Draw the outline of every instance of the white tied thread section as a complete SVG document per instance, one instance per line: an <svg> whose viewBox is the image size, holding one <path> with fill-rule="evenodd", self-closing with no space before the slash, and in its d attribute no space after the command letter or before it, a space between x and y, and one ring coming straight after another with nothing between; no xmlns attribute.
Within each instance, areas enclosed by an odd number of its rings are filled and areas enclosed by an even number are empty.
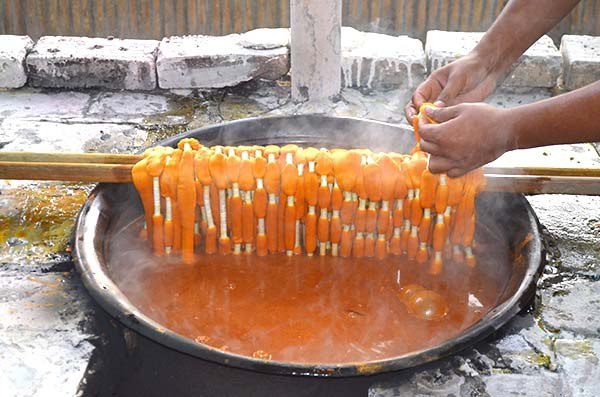
<svg viewBox="0 0 600 397"><path fill-rule="evenodd" d="M166 207L165 211L165 215L166 221L172 222L172 205L171 198L166 196L165 201L165 207ZM170 254L172 251L172 247L170 246L166 246L165 249L166 254Z"/></svg>
<svg viewBox="0 0 600 397"><path fill-rule="evenodd" d="M154 215L161 215L161 203L160 188L160 184L159 177L154 175L153 180L153 187Z"/></svg>
<svg viewBox="0 0 600 397"><path fill-rule="evenodd" d="M272 204L276 204L277 203L277 199L276 194L272 193L269 193L268 196L268 202ZM275 163L275 154L271 153L268 155L267 162L270 163Z"/></svg>
<svg viewBox="0 0 600 397"><path fill-rule="evenodd" d="M166 209L166 221L172 221L173 217L172 210L172 202L170 197L166 197L165 199Z"/></svg>
<svg viewBox="0 0 600 397"><path fill-rule="evenodd" d="M295 228L295 249L298 249L301 245L301 223L300 219L296 219ZM304 164L301 163L297 165L298 172L298 176L302 178L304 171Z"/></svg>
<svg viewBox="0 0 600 397"><path fill-rule="evenodd" d="M205 211L206 215L207 223L208 228L214 227L215 225L211 207L210 204L210 186L204 184L203 189L203 198Z"/></svg>
<svg viewBox="0 0 600 397"><path fill-rule="evenodd" d="M219 200L220 222L220 234L221 238L227 237L227 224L226 191L225 189L219 189Z"/></svg>

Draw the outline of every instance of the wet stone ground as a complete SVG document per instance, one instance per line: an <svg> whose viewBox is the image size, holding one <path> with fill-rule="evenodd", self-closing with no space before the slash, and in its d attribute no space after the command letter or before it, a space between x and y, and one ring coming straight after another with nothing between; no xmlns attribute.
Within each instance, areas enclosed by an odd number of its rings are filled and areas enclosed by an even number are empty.
<svg viewBox="0 0 600 397"><path fill-rule="evenodd" d="M430 395L481 396L530 395L593 396L600 390L600 220L600 197L543 195L528 198L546 229L549 265L539 283L538 295L530 310L517 316L493 336L457 355L402 374L392 383L372 386L370 396ZM89 364L102 341L95 331L93 307L73 267L68 244L76 214L93 185L17 181L0 181L0 375L0 390L13 396L86 394L85 378L94 370ZM295 105L289 101L289 81L250 83L232 89L204 92L142 93L120 92L21 90L0 92L0 150L135 152L163 138L189 129L246 117L314 112L361 117L403 124L402 108L409 95L405 90L380 93L345 90L337 103ZM591 144L532 151L530 155L513 154L501 161L525 161L534 164L560 163L565 166L600 166L598 154ZM511 106L547 97L548 91L496 94L490 101L500 106Z"/></svg>

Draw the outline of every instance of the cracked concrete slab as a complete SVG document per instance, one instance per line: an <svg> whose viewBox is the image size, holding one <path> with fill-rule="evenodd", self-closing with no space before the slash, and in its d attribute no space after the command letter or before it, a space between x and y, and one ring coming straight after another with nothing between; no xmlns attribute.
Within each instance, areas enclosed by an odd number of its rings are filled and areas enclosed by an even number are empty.
<svg viewBox="0 0 600 397"><path fill-rule="evenodd" d="M6 119L0 123L0 142L5 142L3 149L8 151L67 152L84 152L131 153L137 151L144 146L148 135L147 131L129 125L111 124L66 124L54 122L21 120L17 119Z"/></svg>
<svg viewBox="0 0 600 397"><path fill-rule="evenodd" d="M560 378L557 374L546 371L543 371L539 374L532 375L518 374L498 374L485 378L486 388L487 394L491 397L504 397L509 395L536 396L550 396L565 395L564 387Z"/></svg>
<svg viewBox="0 0 600 397"><path fill-rule="evenodd" d="M336 102L332 103L328 101L314 101L303 103L297 103L289 102L280 107L268 112L267 115L281 115L315 113L330 114L343 117L360 117L375 120L393 123L406 123L403 109L409 97L408 90L404 89L398 90L392 90L372 95L363 95L359 90L351 89L343 89L340 94L340 100Z"/></svg>
<svg viewBox="0 0 600 397"><path fill-rule="evenodd" d="M0 119L11 118L16 118L32 120L63 121L67 121L71 119L79 119L83 118L91 96L89 93L70 91L46 91L35 89L23 88L25 89L8 91L0 93Z"/></svg>
<svg viewBox="0 0 600 397"><path fill-rule="evenodd" d="M101 92L94 96L86 113L86 119L90 122L125 123L142 124L146 124L159 122L163 124L172 125L176 125L185 124L189 121L187 113L191 113L191 109L187 111L178 107L174 100L167 96L159 94L138 93L126 92Z"/></svg>
<svg viewBox="0 0 600 397"><path fill-rule="evenodd" d="M189 122L193 112L189 99L170 95L133 92L111 92L91 91L87 92L28 89L3 92L0 102L0 119L16 119L86 124L102 123L143 125L182 125Z"/></svg>
<svg viewBox="0 0 600 397"><path fill-rule="evenodd" d="M93 336L79 326L85 322L90 309L88 299L82 299L82 286L75 272L41 274L24 272L20 269L2 265L0 269L0 319L0 363L0 390L11 396L24 396L75 395L79 389L79 385L87 366L94 347L88 340Z"/></svg>
<svg viewBox="0 0 600 397"><path fill-rule="evenodd" d="M544 354L536 350L522 334L509 334L496 342L496 346L502 353L503 360L508 360L511 369L520 373L527 374L535 374L539 372L539 361L546 358L542 356Z"/></svg>
<svg viewBox="0 0 600 397"><path fill-rule="evenodd" d="M543 312L541 316L543 322L546 327L551 330L567 330L582 335L600 337L600 324L597 322L600 317L600 283L596 281L590 281L578 279L571 280L567 279L541 292L542 296Z"/></svg>
<svg viewBox="0 0 600 397"><path fill-rule="evenodd" d="M529 202L536 207L536 212L542 223L546 225L551 233L562 242L565 242L573 240L583 244L600 245L600 224L596 223L600 221L600 196L541 195L528 197ZM577 217L566 217L558 222L555 220L563 214L577 214Z"/></svg>

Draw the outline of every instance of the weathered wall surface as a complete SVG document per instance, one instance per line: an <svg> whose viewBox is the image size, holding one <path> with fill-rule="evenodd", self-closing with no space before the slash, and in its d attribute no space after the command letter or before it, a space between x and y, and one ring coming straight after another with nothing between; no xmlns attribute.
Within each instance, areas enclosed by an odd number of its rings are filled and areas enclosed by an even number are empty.
<svg viewBox="0 0 600 397"><path fill-rule="evenodd" d="M77 0L70 1L56 0L6 0L0 2L0 34L11 34L28 35L35 39L45 35L68 35L102 37L111 35L116 37L158 39L166 36L191 34L222 35L264 27L289 27L289 1L285 0ZM362 30L391 34L403 34L424 39L427 30L480 31L486 30L500 12L507 0L343 0L343 24ZM579 5L550 35L557 42L563 34L577 34L600 35L600 16L598 4L600 0L582 0Z"/></svg>
<svg viewBox="0 0 600 397"><path fill-rule="evenodd" d="M159 89L204 89L230 87L256 79L270 80L287 79L294 56L290 52L290 30L285 28L264 29L223 36L176 36L165 38L160 42L153 40L115 39L45 36L34 43L26 36L0 35L0 88L17 88L27 84L34 87L63 88L98 88L140 91ZM345 26L341 31L341 64L334 67L340 70L341 83L333 78L330 82L331 92L338 92L340 86L357 88L368 91L415 87L432 71L466 54L476 45L482 34L475 32L430 31L425 42L410 37L361 32ZM515 63L513 68L501 85L509 89L576 89L600 78L600 60L598 56L600 37L565 35L559 49L546 35L533 45Z"/></svg>

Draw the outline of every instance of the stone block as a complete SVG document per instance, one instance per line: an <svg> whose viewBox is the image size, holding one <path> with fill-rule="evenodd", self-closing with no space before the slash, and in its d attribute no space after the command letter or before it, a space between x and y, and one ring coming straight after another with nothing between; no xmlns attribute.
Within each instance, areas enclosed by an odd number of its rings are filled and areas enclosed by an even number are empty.
<svg viewBox="0 0 600 397"><path fill-rule="evenodd" d="M564 283L558 283L549 288L541 291L542 301L544 308L541 317L546 329L553 330L570 331L583 336L598 336L598 318L600 315L599 295L600 297L600 283L581 279L574 279Z"/></svg>
<svg viewBox="0 0 600 397"><path fill-rule="evenodd" d="M398 88L413 88L423 81L426 74L425 55L421 41L407 36L395 36L366 32L362 32L350 27L343 27L341 36L342 50L342 85L346 87L354 87L378 90L386 90Z"/></svg>
<svg viewBox="0 0 600 397"><path fill-rule="evenodd" d="M528 196L528 200L534 209L540 221L550 232L560 252L561 270L566 273L573 273L593 279L600 279L600 196L547 195Z"/></svg>
<svg viewBox="0 0 600 397"><path fill-rule="evenodd" d="M130 40L78 37L46 36L39 40L27 58L27 67L30 85L38 87L85 88L99 88L137 90L151 90L156 88L155 52L158 46L158 41L152 40Z"/></svg>
<svg viewBox="0 0 600 397"><path fill-rule="evenodd" d="M561 339L556 340L555 345L557 361L559 362L565 378L573 396L595 396L600 388L600 367L599 363L600 353L600 340L596 338L584 339Z"/></svg>
<svg viewBox="0 0 600 397"><path fill-rule="evenodd" d="M565 35L562 37L560 50L563 57L563 79L565 87L570 90L576 89L596 81L600 79L600 37L587 36L581 35Z"/></svg>
<svg viewBox="0 0 600 397"><path fill-rule="evenodd" d="M27 52L32 48L33 42L28 36L0 35L0 88L18 88L24 86L27 80L27 76L25 70L24 63Z"/></svg>
<svg viewBox="0 0 600 397"><path fill-rule="evenodd" d="M560 53L548 35L544 35L526 51L515 63L501 85L505 87L551 88L555 86L562 70L562 59ZM425 49L429 72L435 70L469 53L485 34L481 32L453 32L432 30L427 33Z"/></svg>
<svg viewBox="0 0 600 397"><path fill-rule="evenodd" d="M248 81L259 78L270 80L276 80L289 72L289 30L284 28L276 29L262 29L241 34L233 34L225 36L189 36L165 38L161 41L156 62L159 86L164 89L191 88L218 88L232 86Z"/></svg>

